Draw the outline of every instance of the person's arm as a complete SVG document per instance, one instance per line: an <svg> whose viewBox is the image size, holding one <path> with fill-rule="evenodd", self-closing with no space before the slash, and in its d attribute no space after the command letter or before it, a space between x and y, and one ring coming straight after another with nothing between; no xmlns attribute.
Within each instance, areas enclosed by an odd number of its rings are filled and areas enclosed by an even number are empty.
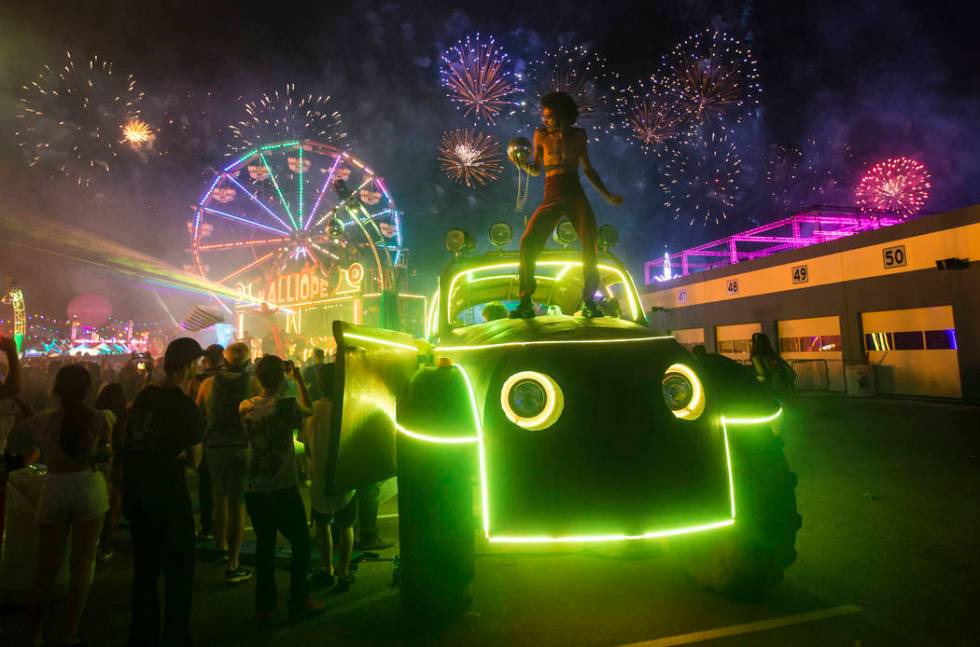
<svg viewBox="0 0 980 647"><path fill-rule="evenodd" d="M203 455L203 443L197 443L189 448L188 458L188 462L191 467L196 470L200 465Z"/></svg>
<svg viewBox="0 0 980 647"><path fill-rule="evenodd" d="M206 412L208 398L214 381L214 376L209 376L199 386L196 394L195 401L199 411L204 415Z"/></svg>
<svg viewBox="0 0 980 647"><path fill-rule="evenodd" d="M623 203L623 199L620 195L612 193L607 189L598 173L591 163L588 153L587 142L587 138L583 130L579 135L581 138L581 147L580 162L585 176L595 188L609 203L617 206Z"/></svg>
<svg viewBox="0 0 980 647"><path fill-rule="evenodd" d="M540 175L542 167L543 151L543 147L540 136L539 129L535 129L533 137L532 152L532 160L523 164L523 170L531 176L536 176Z"/></svg>
<svg viewBox="0 0 980 647"><path fill-rule="evenodd" d="M0 398L11 398L19 393L21 388L21 367L17 351L16 341L12 337L0 336L0 350L6 355L8 363L8 374L3 384L0 384Z"/></svg>

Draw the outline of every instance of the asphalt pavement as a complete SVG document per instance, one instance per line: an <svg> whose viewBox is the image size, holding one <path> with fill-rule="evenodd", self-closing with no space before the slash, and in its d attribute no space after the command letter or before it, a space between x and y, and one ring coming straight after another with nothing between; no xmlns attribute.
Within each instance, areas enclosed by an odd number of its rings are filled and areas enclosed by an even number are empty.
<svg viewBox="0 0 980 647"><path fill-rule="evenodd" d="M475 599L470 612L451 625L434 630L417 629L401 612L391 572L397 548L378 552L376 560L360 562L353 589L341 595L326 595L328 612L302 624L286 625L284 610L271 629L259 630L254 622L252 581L231 588L223 582L223 569L200 559L195 574L193 633L197 645L421 644L426 645L818 645L980 645L980 622L975 606L980 597L980 469L980 407L961 404L879 398L862 400L816 394L787 401L781 426L789 462L799 478L798 504L805 521L797 539L798 559L781 582L762 602L736 603L697 586L659 541L501 549L477 543ZM98 569L82 628L91 645L124 645L129 616L130 554L121 548L112 562ZM0 611L0 644L20 644L20 618L16 610ZM379 524L383 536L397 538L397 510L394 500L383 507ZM280 591L287 591L288 573L279 571Z"/></svg>

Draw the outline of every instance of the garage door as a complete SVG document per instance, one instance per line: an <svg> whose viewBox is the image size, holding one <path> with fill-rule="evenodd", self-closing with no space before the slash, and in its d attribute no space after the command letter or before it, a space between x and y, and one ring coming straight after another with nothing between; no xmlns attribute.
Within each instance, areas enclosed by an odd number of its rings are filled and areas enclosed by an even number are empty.
<svg viewBox="0 0 980 647"><path fill-rule="evenodd" d="M705 336L704 328L689 328L685 329L672 330L670 333L679 343L690 350L695 346L704 344Z"/></svg>
<svg viewBox="0 0 980 647"><path fill-rule="evenodd" d="M777 326L779 340L778 349L781 356L788 361L797 373L796 387L803 389L844 391L844 375L839 316L830 316L778 321Z"/></svg>
<svg viewBox="0 0 980 647"><path fill-rule="evenodd" d="M744 324L724 325L716 327L716 338L717 352L730 358L740 361L749 359L752 334L762 332L761 323L746 323Z"/></svg>
<svg viewBox="0 0 980 647"><path fill-rule="evenodd" d="M944 397L962 397L957 351L956 332L951 305L932 307L862 313L862 325L869 361L875 368L876 389L881 393Z"/></svg>

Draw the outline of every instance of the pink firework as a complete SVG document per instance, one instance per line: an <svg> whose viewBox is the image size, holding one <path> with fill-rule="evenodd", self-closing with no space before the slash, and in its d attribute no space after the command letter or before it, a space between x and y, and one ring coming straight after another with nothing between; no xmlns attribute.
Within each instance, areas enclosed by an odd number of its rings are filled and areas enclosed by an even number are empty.
<svg viewBox="0 0 980 647"><path fill-rule="evenodd" d="M616 115L622 127L629 135L628 141L639 146L644 153L656 150L664 144L672 140L686 141L690 130L684 109L680 106L676 100L663 90L662 84L656 79L652 78L625 86L616 98Z"/></svg>
<svg viewBox="0 0 980 647"><path fill-rule="evenodd" d="M861 208L884 211L905 217L915 215L920 212L929 196L931 185L929 172L923 164L909 157L899 157L885 160L870 167L861 180L855 194L857 203Z"/></svg>
<svg viewBox="0 0 980 647"><path fill-rule="evenodd" d="M511 72L507 70L508 56L496 44L493 38L482 42L478 33L473 39L468 37L447 50L442 56L441 77L449 99L463 108L465 117L473 116L492 124L502 112L512 110L515 103L511 96L517 92L511 80Z"/></svg>

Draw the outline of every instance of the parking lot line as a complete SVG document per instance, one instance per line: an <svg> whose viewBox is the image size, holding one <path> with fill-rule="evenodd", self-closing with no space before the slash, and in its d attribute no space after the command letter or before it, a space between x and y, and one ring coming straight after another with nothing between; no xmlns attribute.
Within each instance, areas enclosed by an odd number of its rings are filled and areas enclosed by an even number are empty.
<svg viewBox="0 0 980 647"><path fill-rule="evenodd" d="M688 644L736 635L752 633L793 625L817 621L829 618L862 612L862 607L851 604L836 607L738 625L733 625L725 627L632 643L622 647L665 647Z"/></svg>

